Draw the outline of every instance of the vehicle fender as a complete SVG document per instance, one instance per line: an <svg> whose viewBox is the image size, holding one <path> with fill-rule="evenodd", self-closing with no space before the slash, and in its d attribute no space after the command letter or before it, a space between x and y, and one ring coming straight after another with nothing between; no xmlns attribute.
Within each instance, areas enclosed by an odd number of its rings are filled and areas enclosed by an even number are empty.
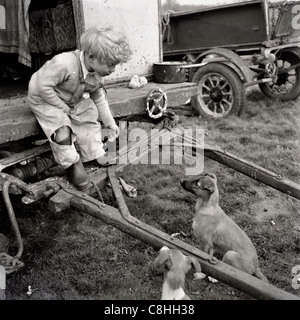
<svg viewBox="0 0 300 320"><path fill-rule="evenodd" d="M300 47L296 46L294 47L289 47L281 49L280 52L287 52L287 51L292 53L294 55L300 59Z"/></svg>
<svg viewBox="0 0 300 320"><path fill-rule="evenodd" d="M251 81L252 81L253 77L253 75L250 69L245 61L237 54L231 50L224 48L215 48L206 51L202 53L195 59L195 63L200 63L207 57L211 55L215 56L216 57L221 57L227 60L223 63L225 63L229 66L235 71L237 72L241 79L244 83Z"/></svg>

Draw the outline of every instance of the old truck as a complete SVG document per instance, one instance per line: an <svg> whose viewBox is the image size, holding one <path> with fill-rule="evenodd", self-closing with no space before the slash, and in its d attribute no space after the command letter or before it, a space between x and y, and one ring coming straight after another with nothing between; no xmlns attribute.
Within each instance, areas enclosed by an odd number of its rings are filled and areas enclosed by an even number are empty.
<svg viewBox="0 0 300 320"><path fill-rule="evenodd" d="M202 108L209 115L215 116L221 111L220 117L238 108L244 98L243 86L252 82L249 69L239 55L228 48L210 48L199 54L192 48L189 53L186 46L172 50L163 45L163 27L161 23L160 1L136 0L99 0L31 1L23 1L24 6L17 8L20 1L6 2L7 8L0 2L1 27L0 38L0 50L8 50L19 56L19 60L35 69L57 51L70 50L80 46L79 39L84 28L99 23L99 15L103 23L112 22L127 33L134 53L132 60L117 69L106 81L109 103L116 120L125 119L129 121L135 119L153 122L156 139L165 134L179 134L175 127L178 119L168 108L182 105L191 98L199 104L208 95L214 106L220 104L219 108L209 112L210 104L205 102L207 106ZM0 213L8 215L14 239L13 254L7 238L0 230L0 299L5 299L5 277L14 272L21 272L26 265L22 260L23 246L22 229L19 228L11 196L16 194L24 206L47 198L49 212L59 213L68 208L74 208L103 221L140 240L158 249L165 245L179 250L198 259L205 273L229 285L260 299L298 299L298 297L253 277L220 261L212 261L208 254L139 220L130 213L116 177L128 163L116 161L116 165L106 168L85 167L92 183L83 191L76 190L54 161L49 144L39 126L26 101L26 90L18 90L16 95L8 96L8 86L3 85L1 89L0 110L0 187L3 196L4 210ZM300 186L270 171L212 146L201 145L190 136L190 144L194 147L193 151L202 150L205 156L300 200ZM294 43L289 46L278 43L277 49L266 47L257 57L262 74L261 84L270 79L278 79L277 70L280 50L292 63L291 70L298 70L295 65L296 47ZM191 79L197 82L183 81L166 81L163 75L169 72L154 71L155 65L165 67L166 57L173 58L175 53L191 58L182 66L191 71ZM12 29L10 16L23 10L24 21L31 15L31 28L23 30L22 41L16 37L13 44L1 47L1 39L8 39L6 32ZM253 19L259 14L259 18L253 31L261 35L255 45L260 45L266 34L263 6L261 2L255 1ZM152 145L149 140L153 136L136 142L129 142L126 148L118 148L116 160L142 146L151 146L147 153L160 148L160 144ZM118 203L117 208L104 203L101 198L101 190L109 181ZM132 75L144 75L149 82L141 88L132 89L128 85ZM223 10L228 14L244 7L239 5L230 7L221 7L221 16L225 17ZM39 36L45 17L51 18L44 26L50 38L43 38ZM271 73L265 78L268 68L275 68L275 74ZM175 44L174 26L171 21L170 25ZM60 27L60 22L66 27L65 20L69 21L66 29ZM268 83L270 93L274 93L270 81ZM208 11L209 14L218 13L217 9ZM206 31L213 32L213 23ZM225 113L225 105L231 107ZM178 19L187 16L178 14ZM68 42L73 34L73 43ZM229 26L228 22L224 21L224 26ZM213 92L205 93L208 88ZM175 63L166 63L168 67ZM32 30L28 35L25 30ZM34 50L26 55L27 50ZM285 78L288 71L284 69ZM137 160L145 154L140 154Z"/></svg>
<svg viewBox="0 0 300 320"><path fill-rule="evenodd" d="M224 117L232 113L238 114L242 112L245 101L245 88L258 84L261 91L269 97L284 100L296 99L300 93L300 27L299 22L300 8L296 1L270 3L266 0L254 0L184 12L176 12L169 10L163 13L162 17L164 62L159 68L165 71L164 76L158 70L158 75L162 82L182 81L185 77L198 85L198 94L192 98L191 103L197 112L207 118L217 118ZM178 75L174 78L176 71Z"/></svg>

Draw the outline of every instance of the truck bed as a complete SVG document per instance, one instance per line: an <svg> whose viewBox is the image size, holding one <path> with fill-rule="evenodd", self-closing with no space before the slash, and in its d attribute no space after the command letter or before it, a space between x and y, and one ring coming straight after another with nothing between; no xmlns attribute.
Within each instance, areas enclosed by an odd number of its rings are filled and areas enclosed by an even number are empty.
<svg viewBox="0 0 300 320"><path fill-rule="evenodd" d="M252 48L256 46L260 46L262 42L268 40L268 30L263 1L254 1L230 4L192 11L174 13L170 14L168 27L170 34L168 38L166 31L163 45L164 58L189 53L200 53L208 49L218 47L223 47L234 50L241 49Z"/></svg>

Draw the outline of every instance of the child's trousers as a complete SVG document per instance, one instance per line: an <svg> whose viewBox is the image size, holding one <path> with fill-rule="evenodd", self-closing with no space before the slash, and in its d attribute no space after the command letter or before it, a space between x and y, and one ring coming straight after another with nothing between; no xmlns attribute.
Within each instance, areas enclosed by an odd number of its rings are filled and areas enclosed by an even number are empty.
<svg viewBox="0 0 300 320"><path fill-rule="evenodd" d="M91 99L86 99L82 100L73 107L70 107L70 114L69 116L60 109L52 105L48 104L40 98L35 96L29 96L28 100L31 108L48 139L56 162L66 169L81 159L82 162L87 162L98 158L104 155L101 131L101 124L97 120L99 116L97 108ZM72 132L71 137L72 145L61 145L56 143L54 137L57 130L64 126L70 127Z"/></svg>

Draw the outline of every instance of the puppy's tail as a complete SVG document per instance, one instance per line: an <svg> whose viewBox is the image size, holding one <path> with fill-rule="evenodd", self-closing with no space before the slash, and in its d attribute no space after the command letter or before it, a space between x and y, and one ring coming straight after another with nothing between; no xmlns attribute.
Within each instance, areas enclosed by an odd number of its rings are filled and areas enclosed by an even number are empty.
<svg viewBox="0 0 300 320"><path fill-rule="evenodd" d="M268 280L263 274L260 269L261 268L257 268L254 274L254 276L258 278L267 283L269 282Z"/></svg>

